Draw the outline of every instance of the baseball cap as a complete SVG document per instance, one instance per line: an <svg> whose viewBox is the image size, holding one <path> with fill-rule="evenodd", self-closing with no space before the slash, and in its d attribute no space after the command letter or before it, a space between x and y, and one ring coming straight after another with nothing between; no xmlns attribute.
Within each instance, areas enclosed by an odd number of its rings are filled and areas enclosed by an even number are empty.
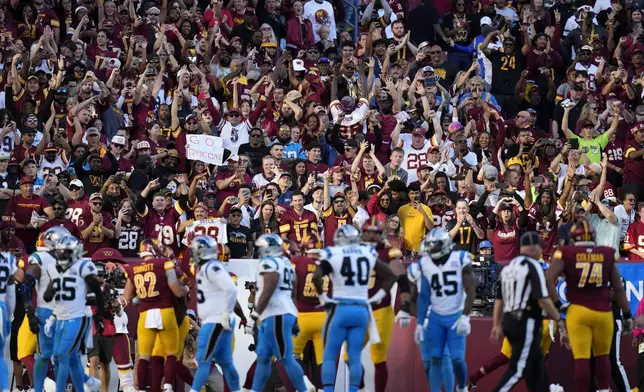
<svg viewBox="0 0 644 392"><path fill-rule="evenodd" d="M489 180L495 180L499 177L498 176L499 173L497 168L491 165L484 165L483 168L484 173L484 177Z"/></svg>
<svg viewBox="0 0 644 392"><path fill-rule="evenodd" d="M410 133L413 135L419 135L424 137L426 133L426 130L422 128L416 128Z"/></svg>
<svg viewBox="0 0 644 392"><path fill-rule="evenodd" d="M420 50L425 47L429 46L429 42L428 41L424 41L422 42L418 45L417 49Z"/></svg>
<svg viewBox="0 0 644 392"><path fill-rule="evenodd" d="M179 157L178 151L175 149L169 149L167 152L167 157L172 157L178 159Z"/></svg>
<svg viewBox="0 0 644 392"><path fill-rule="evenodd" d="M345 140L344 147L346 148L348 147L358 149L359 146L357 141L354 139L350 139L346 141Z"/></svg>
<svg viewBox="0 0 644 392"><path fill-rule="evenodd" d="M0 152L0 161L9 160L10 160L10 153L6 152Z"/></svg>
<svg viewBox="0 0 644 392"><path fill-rule="evenodd" d="M286 176L290 178L291 176L291 174L287 171L285 171L281 173L279 178L285 177Z"/></svg>
<svg viewBox="0 0 644 392"><path fill-rule="evenodd" d="M464 128L462 124L459 122L453 122L449 125L448 129L449 133L454 133L463 129Z"/></svg>
<svg viewBox="0 0 644 392"><path fill-rule="evenodd" d="M89 127L86 132L86 136L95 135L100 135L100 131L97 128L93 127Z"/></svg>
<svg viewBox="0 0 644 392"><path fill-rule="evenodd" d="M293 70L296 72L302 71L306 71L306 68L302 59L297 59L293 60Z"/></svg>
<svg viewBox="0 0 644 392"><path fill-rule="evenodd" d="M525 233L520 237L520 246L542 245L542 241L538 233L534 231L530 231Z"/></svg>
<svg viewBox="0 0 644 392"><path fill-rule="evenodd" d="M9 161L9 165L19 165L19 163L17 157L13 156L10 156Z"/></svg>
<svg viewBox="0 0 644 392"><path fill-rule="evenodd" d="M345 112L349 110L353 110L353 109L355 106L355 100L350 96L346 96L341 99L341 105Z"/></svg>
<svg viewBox="0 0 644 392"><path fill-rule="evenodd" d="M427 164L422 164L418 167L417 171L420 172L425 169L432 170L432 167Z"/></svg>
<svg viewBox="0 0 644 392"><path fill-rule="evenodd" d="M122 145L124 146L126 142L125 137L119 135L115 135L111 140L111 143L114 144Z"/></svg>
<svg viewBox="0 0 644 392"><path fill-rule="evenodd" d="M486 17L481 18L480 22L480 26L489 25L491 26L492 25L492 21L490 17L484 16Z"/></svg>
<svg viewBox="0 0 644 392"><path fill-rule="evenodd" d="M84 186L83 182L78 179L75 179L71 181L69 185L70 185L70 187L74 186L80 188L84 188Z"/></svg>
<svg viewBox="0 0 644 392"><path fill-rule="evenodd" d="M96 193L92 193L89 199L90 201L96 199L100 199L101 201L103 200L103 196L98 192L94 192Z"/></svg>
<svg viewBox="0 0 644 392"><path fill-rule="evenodd" d="M229 212L229 216L230 215L236 212L242 213L242 212L241 208L237 207L232 207Z"/></svg>
<svg viewBox="0 0 644 392"><path fill-rule="evenodd" d="M23 184L31 183L29 184L34 184L34 179L32 177L28 176L23 176L24 177L21 177L20 182L21 186Z"/></svg>
<svg viewBox="0 0 644 392"><path fill-rule="evenodd" d="M44 150L45 152L49 151L53 151L56 152L57 150L56 146L52 142L48 142Z"/></svg>
<svg viewBox="0 0 644 392"><path fill-rule="evenodd" d="M478 249L479 252L482 249L493 249L493 246L491 242L487 240L485 240L480 242L477 249Z"/></svg>
<svg viewBox="0 0 644 392"><path fill-rule="evenodd" d="M26 159L23 163L23 167L30 164L34 164L37 165L36 159L35 161L33 158L28 158L30 159Z"/></svg>
<svg viewBox="0 0 644 392"><path fill-rule="evenodd" d="M639 131L640 131L644 130L644 123L639 123L637 124L631 128L631 133L634 134Z"/></svg>
<svg viewBox="0 0 644 392"><path fill-rule="evenodd" d="M434 68L431 66L426 66L422 68L423 72L434 72Z"/></svg>
<svg viewBox="0 0 644 392"><path fill-rule="evenodd" d="M591 51L591 52L593 51L593 47L589 45L583 45L580 49L580 51Z"/></svg>
<svg viewBox="0 0 644 392"><path fill-rule="evenodd" d="M326 57L321 57L318 61L318 63L330 63L330 60Z"/></svg>
<svg viewBox="0 0 644 392"><path fill-rule="evenodd" d="M137 150L144 149L150 149L151 147L149 143L150 142L144 141L140 141L137 146Z"/></svg>

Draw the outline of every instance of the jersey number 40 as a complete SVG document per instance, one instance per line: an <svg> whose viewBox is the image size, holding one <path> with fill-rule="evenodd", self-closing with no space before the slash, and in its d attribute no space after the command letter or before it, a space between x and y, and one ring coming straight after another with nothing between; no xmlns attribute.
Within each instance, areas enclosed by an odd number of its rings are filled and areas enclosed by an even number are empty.
<svg viewBox="0 0 644 392"><path fill-rule="evenodd" d="M369 260L365 257L359 257L353 261L351 257L344 257L340 272L341 275L347 279L344 281L345 286L354 286L357 281L358 285L363 286L368 284L370 276ZM356 280L353 280L355 276Z"/></svg>

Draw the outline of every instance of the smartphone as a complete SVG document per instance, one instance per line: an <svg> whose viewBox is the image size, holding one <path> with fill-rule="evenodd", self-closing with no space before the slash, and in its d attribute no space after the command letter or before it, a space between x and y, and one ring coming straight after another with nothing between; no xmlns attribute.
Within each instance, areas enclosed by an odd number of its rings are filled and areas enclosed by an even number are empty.
<svg viewBox="0 0 644 392"><path fill-rule="evenodd" d="M571 148L572 149L576 150L579 149L579 140L577 139L570 139L569 141Z"/></svg>
<svg viewBox="0 0 644 392"><path fill-rule="evenodd" d="M245 189L242 193L242 195L246 197L250 197L251 195L251 191L247 189Z"/></svg>
<svg viewBox="0 0 644 392"><path fill-rule="evenodd" d="M240 202L240 198L238 197L234 197L231 201L232 204L238 204Z"/></svg>
<svg viewBox="0 0 644 392"><path fill-rule="evenodd" d="M426 78L424 81L425 87L435 87L436 85L436 79L433 77L429 77L431 78Z"/></svg>

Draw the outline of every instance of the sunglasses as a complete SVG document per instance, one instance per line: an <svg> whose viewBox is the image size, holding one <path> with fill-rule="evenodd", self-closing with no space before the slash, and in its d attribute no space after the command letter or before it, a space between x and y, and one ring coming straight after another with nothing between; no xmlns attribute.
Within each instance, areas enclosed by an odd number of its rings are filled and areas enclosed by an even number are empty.
<svg viewBox="0 0 644 392"><path fill-rule="evenodd" d="M251 135L250 136L250 137L255 138L260 138L263 136L260 134L253 134Z"/></svg>
<svg viewBox="0 0 644 392"><path fill-rule="evenodd" d="M432 55L442 54L441 53L441 51L430 51L429 53Z"/></svg>
<svg viewBox="0 0 644 392"><path fill-rule="evenodd" d="M152 12L154 13L149 13L146 15L151 16L159 16L160 14L161 13L156 13Z"/></svg>
<svg viewBox="0 0 644 392"><path fill-rule="evenodd" d="M115 148L121 148L121 149L125 147L124 145L116 144L113 143L112 146Z"/></svg>
<svg viewBox="0 0 644 392"><path fill-rule="evenodd" d="M626 201L631 201L632 202L637 200L634 198L627 198Z"/></svg>
<svg viewBox="0 0 644 392"><path fill-rule="evenodd" d="M61 207L54 207L53 210L56 211L64 211L65 209Z"/></svg>
<svg viewBox="0 0 644 392"><path fill-rule="evenodd" d="M97 206L102 206L103 203L101 202L92 202L92 205Z"/></svg>
<svg viewBox="0 0 644 392"><path fill-rule="evenodd" d="M191 125L195 125L198 123L195 121L189 121L185 124Z"/></svg>
<svg viewBox="0 0 644 392"><path fill-rule="evenodd" d="M232 117L240 117L240 114L238 113L231 113L227 116Z"/></svg>

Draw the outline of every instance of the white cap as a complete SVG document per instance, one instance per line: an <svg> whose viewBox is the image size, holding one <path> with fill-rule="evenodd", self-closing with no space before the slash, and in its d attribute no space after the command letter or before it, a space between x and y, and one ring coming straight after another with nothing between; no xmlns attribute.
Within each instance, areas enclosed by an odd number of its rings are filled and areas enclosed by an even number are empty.
<svg viewBox="0 0 644 392"><path fill-rule="evenodd" d="M115 135L111 140L111 143L122 145L125 145L126 143L125 137L119 135Z"/></svg>
<svg viewBox="0 0 644 392"><path fill-rule="evenodd" d="M480 26L489 25L491 26L492 25L492 21L490 17L484 16L486 17L481 18L480 21Z"/></svg>
<svg viewBox="0 0 644 392"><path fill-rule="evenodd" d="M10 158L10 153L8 152L0 152L0 160L9 160Z"/></svg>
<svg viewBox="0 0 644 392"><path fill-rule="evenodd" d="M137 150L142 149L150 149L151 147L149 143L150 142L144 141L140 141L137 146Z"/></svg>
<svg viewBox="0 0 644 392"><path fill-rule="evenodd" d="M71 181L69 185L72 186L76 186L82 188L84 188L84 184L79 179L75 179Z"/></svg>
<svg viewBox="0 0 644 392"><path fill-rule="evenodd" d="M304 61L301 59L296 59L294 60L293 61L293 67L294 71L298 72L299 71L306 71L306 69L304 65Z"/></svg>

